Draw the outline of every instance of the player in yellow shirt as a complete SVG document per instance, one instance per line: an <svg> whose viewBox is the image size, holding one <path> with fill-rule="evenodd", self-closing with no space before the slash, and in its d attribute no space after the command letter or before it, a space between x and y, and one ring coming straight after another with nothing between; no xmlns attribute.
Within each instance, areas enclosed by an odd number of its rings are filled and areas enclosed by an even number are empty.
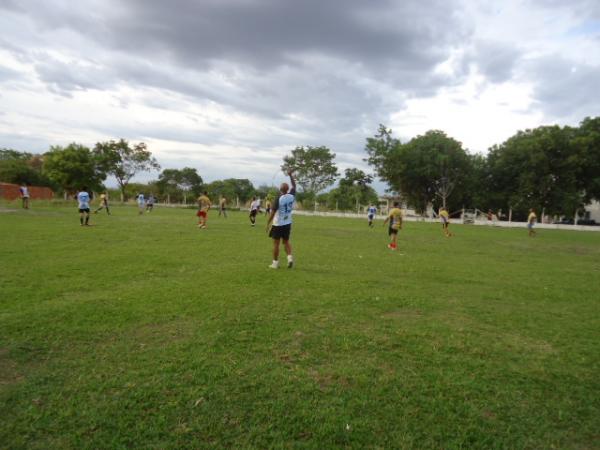
<svg viewBox="0 0 600 450"><path fill-rule="evenodd" d="M108 197L107 193L102 193L100 196L100 202L99 206L94 212L94 214L97 214L100 210L105 209L106 209L107 214L110 215L110 213L108 203Z"/></svg>
<svg viewBox="0 0 600 450"><path fill-rule="evenodd" d="M537 221L537 217L535 212L534 209L530 209L529 216L528 215L527 225L529 232L529 237L532 237L536 235L536 233L534 229L533 228Z"/></svg>
<svg viewBox="0 0 600 450"><path fill-rule="evenodd" d="M389 220L388 234L389 234L391 242L388 244L388 248L392 250L397 250L397 235L398 231L402 228L402 219L403 215L398 202L394 202L393 207L386 218L383 223L384 227Z"/></svg>
<svg viewBox="0 0 600 450"><path fill-rule="evenodd" d="M226 206L227 200L224 196L220 198L219 205L219 218L222 214L226 219L227 217L226 210Z"/></svg>
<svg viewBox="0 0 600 450"><path fill-rule="evenodd" d="M449 226L449 214L447 210L443 207L439 210L439 215L443 230L446 237L448 237L452 236L452 233L450 233L448 228Z"/></svg>
<svg viewBox="0 0 600 450"><path fill-rule="evenodd" d="M265 216L269 217L271 212L271 204L272 206L271 198L269 197L266 198L265 207Z"/></svg>
<svg viewBox="0 0 600 450"><path fill-rule="evenodd" d="M197 199L199 209L197 213L199 219L198 228L206 228L207 214L211 206L211 202L208 196L206 191Z"/></svg>

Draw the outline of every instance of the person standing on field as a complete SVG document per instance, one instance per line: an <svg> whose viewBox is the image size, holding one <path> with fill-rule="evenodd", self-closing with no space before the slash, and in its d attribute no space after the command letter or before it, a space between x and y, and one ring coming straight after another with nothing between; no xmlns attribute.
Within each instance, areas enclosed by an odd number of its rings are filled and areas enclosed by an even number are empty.
<svg viewBox="0 0 600 450"><path fill-rule="evenodd" d="M24 183L19 189L21 195L22 201L22 207L25 209L29 209L29 202L30 194L29 192L27 183Z"/></svg>
<svg viewBox="0 0 600 450"><path fill-rule="evenodd" d="M268 197L266 198L265 207L265 215L268 217L271 213L271 206L272 206L270 197Z"/></svg>
<svg viewBox="0 0 600 450"><path fill-rule="evenodd" d="M105 192L100 195L100 202L99 206L94 212L94 214L97 214L100 210L105 209L106 209L107 214L110 215L110 213L108 203L108 196L106 192Z"/></svg>
<svg viewBox="0 0 600 450"><path fill-rule="evenodd" d="M535 212L534 209L530 209L530 210L527 222L527 226L529 231L528 233L529 237L532 237L536 235L536 230L535 232L534 227L537 221L537 217Z"/></svg>
<svg viewBox="0 0 600 450"><path fill-rule="evenodd" d="M145 198L143 193L139 193L136 199L138 205L139 215L141 215L144 213L145 205Z"/></svg>
<svg viewBox="0 0 600 450"><path fill-rule="evenodd" d="M439 212L439 215L443 230L446 237L450 237L452 235L449 231L448 226L449 228L449 215L446 209L442 207Z"/></svg>
<svg viewBox="0 0 600 450"><path fill-rule="evenodd" d="M199 209L197 213L199 220L198 227L202 229L207 228L206 224L207 220L207 215L209 210L211 206L211 203L206 190L202 195L198 199L198 205Z"/></svg>
<svg viewBox="0 0 600 450"><path fill-rule="evenodd" d="M219 205L219 216L220 218L221 214L225 217L223 218L227 218L226 209L226 203L227 201L225 197L224 196L220 198Z"/></svg>
<svg viewBox="0 0 600 450"><path fill-rule="evenodd" d="M375 206L372 204L371 203L367 211L368 222L368 226L371 227L373 227L373 220L377 210Z"/></svg>
<svg viewBox="0 0 600 450"><path fill-rule="evenodd" d="M275 199L272 205L272 211L267 222L267 231L273 242L273 260L269 268L275 269L279 268L279 252L281 239L283 241L285 250L287 254L287 267L292 268L294 263L290 241L291 228L292 224L292 213L295 200L296 184L291 169L288 173L292 187L291 190L287 183L282 183L280 187L280 193L279 197Z"/></svg>
<svg viewBox="0 0 600 450"><path fill-rule="evenodd" d="M389 222L388 234L390 237L390 242L387 247L395 252L397 249L397 236L398 232L402 227L402 213L399 202L394 202L393 207L384 221L383 225Z"/></svg>
<svg viewBox="0 0 600 450"><path fill-rule="evenodd" d="M155 199L152 193L150 193L148 199L146 203L146 212L148 213L152 211L154 205Z"/></svg>
<svg viewBox="0 0 600 450"><path fill-rule="evenodd" d="M89 204L90 200L90 196L87 191L87 187L83 187L83 188L77 195L78 206L78 210L80 215L80 226L89 226L90 210L90 206Z"/></svg>

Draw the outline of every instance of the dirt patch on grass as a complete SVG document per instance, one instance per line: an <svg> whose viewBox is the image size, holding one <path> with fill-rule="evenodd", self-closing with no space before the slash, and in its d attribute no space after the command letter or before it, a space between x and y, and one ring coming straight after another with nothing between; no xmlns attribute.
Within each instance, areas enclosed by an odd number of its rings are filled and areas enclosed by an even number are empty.
<svg viewBox="0 0 600 450"><path fill-rule="evenodd" d="M4 348L0 348L0 387L20 382L24 380L24 376L19 372L17 363L9 357L9 353L8 349Z"/></svg>
<svg viewBox="0 0 600 450"><path fill-rule="evenodd" d="M381 318L386 319L413 320L418 319L423 317L423 313L421 310L413 308L403 308L396 310L387 312L380 316Z"/></svg>

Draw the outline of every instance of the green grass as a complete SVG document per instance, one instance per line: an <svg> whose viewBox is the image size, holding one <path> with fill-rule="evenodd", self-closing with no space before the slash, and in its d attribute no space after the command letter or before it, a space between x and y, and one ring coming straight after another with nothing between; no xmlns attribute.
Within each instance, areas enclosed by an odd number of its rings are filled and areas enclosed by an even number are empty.
<svg viewBox="0 0 600 450"><path fill-rule="evenodd" d="M266 236L263 216L255 229L250 227L245 214L237 213L224 220L211 211L208 230L197 230L193 210L157 208L151 215L137 216L135 207L116 207L113 216L92 215L93 228L79 227L76 208L34 207L29 211L0 212L0 448L438 448L600 448L600 233L539 230L537 238L528 239L526 230L452 225L456 236L446 240L437 224L407 223L400 236L398 253L389 252L384 228L367 229L366 220L296 217L292 237L297 268L269 270L271 242Z"/></svg>

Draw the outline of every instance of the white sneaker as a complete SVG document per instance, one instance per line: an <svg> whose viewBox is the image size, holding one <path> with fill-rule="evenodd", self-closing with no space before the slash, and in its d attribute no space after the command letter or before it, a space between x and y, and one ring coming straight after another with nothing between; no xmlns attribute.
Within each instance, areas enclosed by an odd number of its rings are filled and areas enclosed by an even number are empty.
<svg viewBox="0 0 600 450"><path fill-rule="evenodd" d="M292 260L288 260L287 264L287 268L290 269L293 267L294 263L294 261Z"/></svg>
<svg viewBox="0 0 600 450"><path fill-rule="evenodd" d="M277 264L274 262L269 266L268 267L272 269L277 269L279 268L279 264Z"/></svg>

